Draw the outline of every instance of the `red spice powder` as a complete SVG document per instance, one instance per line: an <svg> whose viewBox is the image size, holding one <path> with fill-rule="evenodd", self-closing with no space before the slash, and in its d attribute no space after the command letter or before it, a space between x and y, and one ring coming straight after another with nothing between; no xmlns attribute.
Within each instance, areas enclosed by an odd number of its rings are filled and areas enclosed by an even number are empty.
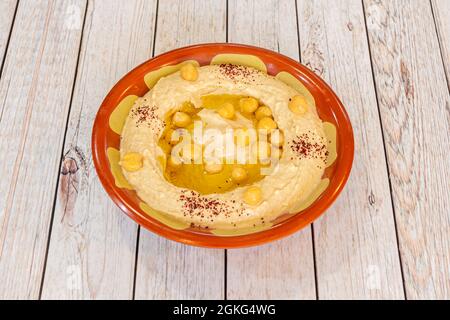
<svg viewBox="0 0 450 320"><path fill-rule="evenodd" d="M132 116L137 118L137 122L136 120L137 125L144 124L142 123L150 124L151 120L158 119L159 119L155 112L158 108L156 106L152 106L142 105L132 110Z"/></svg>
<svg viewBox="0 0 450 320"><path fill-rule="evenodd" d="M229 213L238 211L240 216L244 210L244 207L242 203L236 203L236 201L232 201L228 202L210 197L201 195L195 191L183 190L178 199L182 202L182 211L184 216L188 216L192 217L196 216L206 220L214 221L214 217L221 215L228 217L231 214Z"/></svg>
<svg viewBox="0 0 450 320"><path fill-rule="evenodd" d="M299 159L309 158L310 159L320 159L325 162L328 156L328 152L326 148L326 144L322 142L318 142L317 139L312 139L315 135L310 132L298 136L288 143L292 151L296 154Z"/></svg>
<svg viewBox="0 0 450 320"><path fill-rule="evenodd" d="M139 126L144 125L156 132L160 132L166 125L165 121L160 119L156 112L158 108L157 106L141 105L131 111L131 116L136 118L136 127L141 127Z"/></svg>
<svg viewBox="0 0 450 320"><path fill-rule="evenodd" d="M248 78L252 75L258 72L257 70L249 68L245 66L229 64L220 64L219 67L220 72L228 78L231 79L235 79L239 77L242 78Z"/></svg>

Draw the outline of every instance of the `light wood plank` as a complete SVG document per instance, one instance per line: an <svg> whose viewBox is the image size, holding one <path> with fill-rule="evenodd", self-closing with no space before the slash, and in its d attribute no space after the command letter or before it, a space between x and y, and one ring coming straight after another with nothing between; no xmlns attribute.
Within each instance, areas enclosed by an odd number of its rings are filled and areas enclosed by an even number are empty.
<svg viewBox="0 0 450 320"><path fill-rule="evenodd" d="M48 234L59 165L64 130L66 122L80 42L81 30L68 23L67 13L69 8L79 8L81 21L84 15L85 1L20 1L18 10L0 85L1 112L0 117L0 185L0 284L0 298L38 298L47 246Z"/></svg>
<svg viewBox="0 0 450 320"><path fill-rule="evenodd" d="M227 284L227 298L232 299L315 299L314 264L311 231L309 227L288 238L260 247L228 251ZM232 0L229 4L229 41L250 44L274 50L298 60L299 54L295 6L295 1L291 0L238 1Z"/></svg>
<svg viewBox="0 0 450 320"><path fill-rule="evenodd" d="M137 225L120 211L105 193L97 177L91 155L91 130L95 115L105 95L115 83L127 72L151 56L156 12L156 1L139 0L127 1L89 1L83 39L81 55L67 134L61 171L59 177L59 186L42 297L46 299L131 299L133 294L134 271L137 234Z"/></svg>
<svg viewBox="0 0 450 320"><path fill-rule="evenodd" d="M220 299L224 297L224 251L191 247L175 243L155 235L141 228L136 281L136 299ZM226 5L225 0L192 1L174 0L159 1L158 19L155 49L155 55L166 51L190 44L206 42L224 42L226 37Z"/></svg>
<svg viewBox="0 0 450 320"><path fill-rule="evenodd" d="M446 0L431 0L434 17L439 39L441 52L444 65L446 72L447 80L447 84L450 90L450 81L449 83L450 75L450 1Z"/></svg>
<svg viewBox="0 0 450 320"><path fill-rule="evenodd" d="M448 151L450 147L450 99L433 19L431 7L429 1L403 1L364 1L375 77L387 151L405 281L406 292L409 299L450 299L450 191L448 179L450 172Z"/></svg>
<svg viewBox="0 0 450 320"><path fill-rule="evenodd" d="M317 278L319 299L403 299L402 280L391 200L382 136L372 75L362 5L360 1L347 0L343 1L308 1L298 2L299 28L303 62L328 82L344 103L351 119L355 138L355 156L351 176L341 196L325 215L314 224Z"/></svg>
<svg viewBox="0 0 450 320"><path fill-rule="evenodd" d="M15 11L17 4L17 0L2 0L0 3L0 65L3 60L9 36L12 29L12 25Z"/></svg>

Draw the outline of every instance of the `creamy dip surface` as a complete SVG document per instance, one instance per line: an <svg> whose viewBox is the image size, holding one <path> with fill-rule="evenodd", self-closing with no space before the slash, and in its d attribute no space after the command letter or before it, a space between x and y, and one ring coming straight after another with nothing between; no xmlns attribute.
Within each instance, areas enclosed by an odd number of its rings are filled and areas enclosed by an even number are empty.
<svg viewBox="0 0 450 320"><path fill-rule="evenodd" d="M314 105L310 103L306 105L299 92L275 78L253 68L233 65L213 65L195 68L195 77L186 79L180 71L160 79L146 95L136 100L129 114L121 135L120 151L123 174L142 200L150 207L196 227L228 229L261 226L286 213L293 213L317 187L321 181L326 166L327 142L322 121L318 117ZM219 137L226 134L227 129L252 128L259 125L255 116L239 112L240 99L250 97L258 101L258 107L265 106L271 110L273 120L284 137L277 161L270 174L253 173L262 166L243 166L251 178L246 182L232 184L231 172L239 164L228 164L218 173L204 173L206 182L201 182L203 165L181 165L180 177L171 181L167 172L168 150L160 144L168 130L168 126L173 126L172 117L188 103L196 109L190 116L191 121L201 121L205 129L216 129ZM223 104L230 101L237 111L232 119L225 118L217 111ZM247 201L251 187L257 191L257 201ZM127 167L127 161L135 159L139 163L135 166ZM300 111L292 103L301 101ZM192 129L192 124L185 128Z"/></svg>

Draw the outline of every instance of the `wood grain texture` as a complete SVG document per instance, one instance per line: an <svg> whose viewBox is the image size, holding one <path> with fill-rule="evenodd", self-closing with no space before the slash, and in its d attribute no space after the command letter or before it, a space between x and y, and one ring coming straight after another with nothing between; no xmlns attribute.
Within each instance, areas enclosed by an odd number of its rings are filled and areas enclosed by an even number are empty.
<svg viewBox="0 0 450 320"><path fill-rule="evenodd" d="M448 179L450 172L448 151L450 146L450 100L430 3L426 1L364 1L373 63L387 152L405 281L406 292L409 299L450 299L450 191Z"/></svg>
<svg viewBox="0 0 450 320"><path fill-rule="evenodd" d="M136 299L222 299L224 295L224 251L199 248L178 244L141 229L139 245L135 295ZM191 44L207 42L224 42L226 38L226 0L191 1L175 0L166 1L159 1L155 50L155 55L166 51Z"/></svg>
<svg viewBox="0 0 450 320"><path fill-rule="evenodd" d="M395 227L384 150L374 85L372 77L362 4L358 1L322 1L298 1L299 30L302 53L302 62L326 80L342 100L351 119L355 138L355 156L351 176L341 196L322 218L314 223L317 278L319 299L403 299L402 279L396 239Z"/></svg>
<svg viewBox="0 0 450 320"><path fill-rule="evenodd" d="M13 20L15 11L17 4L17 0L2 0L0 3L0 66L4 56L7 44L12 27Z"/></svg>
<svg viewBox="0 0 450 320"><path fill-rule="evenodd" d="M64 130L65 128L80 41L81 30L75 28L67 22L67 9L77 7L84 15L85 1L20 1L0 84L0 177L0 258L0 298L38 298L44 263L56 184Z"/></svg>
<svg viewBox="0 0 450 320"><path fill-rule="evenodd" d="M59 176L59 184L46 272L42 293L43 299L131 299L133 294L133 289L137 225L120 211L106 194L97 177L91 154L91 128L98 109L105 95L116 82L127 72L151 56L156 12L156 1L139 0L127 1L93 1L89 2L83 36L81 54L62 163Z"/></svg>
<svg viewBox="0 0 450 320"><path fill-rule="evenodd" d="M278 298L282 299L387 298L404 298L404 288L408 299L450 299L450 186L447 180L449 175L450 119L449 75L450 67L450 0L351 0L336 1L314 0L227 0L165 0L101 1L73 0L1 0L0 5L0 61L4 61L0 86L0 299L38 299L41 291L43 299L167 299ZM303 62L327 81L342 99L354 126L356 147L353 171L343 194L321 219L314 223L314 234L309 227L288 238L260 247L227 251L227 289L225 293L224 251L195 248L172 242L139 228L113 204L100 185L92 163L90 141L94 117L105 95L119 78L152 55L193 43L226 41L228 5L228 40L265 47L299 60L299 42ZM404 282L403 288L398 248L402 262ZM153 49L155 25L157 38Z"/></svg>
<svg viewBox="0 0 450 320"><path fill-rule="evenodd" d="M287 238L261 247L228 251L227 282L227 298L232 299L316 299L314 272L314 265L311 228L309 227ZM242 1L232 0L229 4L229 41L255 45L277 51L298 60L299 54L295 6L295 1L287 0Z"/></svg>
<svg viewBox="0 0 450 320"><path fill-rule="evenodd" d="M450 32L450 1L446 0L431 0L434 16L434 20L436 25L440 46L442 58L446 72L447 80L447 84L450 90Z"/></svg>

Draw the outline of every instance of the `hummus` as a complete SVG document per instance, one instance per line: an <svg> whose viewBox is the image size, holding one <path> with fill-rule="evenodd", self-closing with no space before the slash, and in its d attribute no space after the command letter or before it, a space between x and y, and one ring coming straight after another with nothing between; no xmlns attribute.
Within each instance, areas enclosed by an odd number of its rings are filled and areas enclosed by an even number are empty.
<svg viewBox="0 0 450 320"><path fill-rule="evenodd" d="M195 227L226 230L230 229L260 227L287 213L294 213L317 188L321 182L327 162L328 148L323 124L316 112L314 104L282 81L250 67L223 64L199 67L191 65L177 72L160 79L146 95L136 100L127 118L121 136L120 153L121 165L124 176L148 207ZM265 129L268 139L264 141L259 135L255 137L248 133L255 129ZM234 151L216 142L230 139L235 146ZM245 150L245 155L250 159L240 160L236 150ZM207 149L214 152L214 157L206 157ZM175 160L173 155L176 149L181 158ZM203 134L196 135L199 126ZM185 138L189 133L193 138Z"/></svg>

